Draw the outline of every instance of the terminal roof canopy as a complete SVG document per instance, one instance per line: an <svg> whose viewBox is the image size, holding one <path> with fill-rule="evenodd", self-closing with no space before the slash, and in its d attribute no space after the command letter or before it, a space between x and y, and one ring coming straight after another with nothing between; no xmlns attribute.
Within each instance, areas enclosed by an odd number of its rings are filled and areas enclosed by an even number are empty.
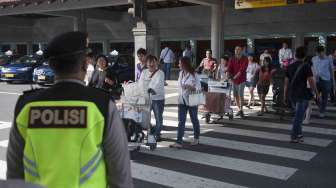
<svg viewBox="0 0 336 188"><path fill-rule="evenodd" d="M75 10L95 8L104 8L111 11L126 12L129 7L128 0L66 0L0 0L0 16L11 15L34 14L49 12L62 11ZM197 2L202 0L195 0L195 4L190 0L183 1L173 0L147 0L148 4L148 9L155 9L176 7L187 6L191 6L197 4ZM210 0L203 0L206 1Z"/></svg>

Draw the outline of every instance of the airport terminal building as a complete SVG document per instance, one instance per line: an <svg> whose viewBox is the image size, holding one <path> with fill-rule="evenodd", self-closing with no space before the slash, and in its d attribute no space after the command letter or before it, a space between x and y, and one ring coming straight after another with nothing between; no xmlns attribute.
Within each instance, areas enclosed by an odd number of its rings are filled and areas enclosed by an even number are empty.
<svg viewBox="0 0 336 188"><path fill-rule="evenodd" d="M270 49L271 53L276 56L277 51L281 46L282 42L287 42L291 48L303 45L307 46L310 54L314 54L314 48L319 44L327 47L328 53L336 48L336 2L330 1L322 3L315 2L309 3L298 3L282 6L270 6L266 8L239 8L237 3L241 3L245 1L223 0L147 0L147 20L144 25L136 27L137 23L127 11L130 6L126 0L0 0L0 48L1 52L11 49L21 55L32 53L41 48L55 35L63 32L77 30L89 32L90 46L96 54L107 53L115 49L124 54L134 54L134 50L140 46L137 42L139 38L144 36L147 42L145 47L153 54L158 55L162 46L168 44L175 52L177 56L181 55L185 45L190 44L196 56L196 64L204 55L205 49L211 48L215 57L219 58L220 55L232 53L234 46L239 45L246 46L249 52L260 54L266 48Z"/></svg>

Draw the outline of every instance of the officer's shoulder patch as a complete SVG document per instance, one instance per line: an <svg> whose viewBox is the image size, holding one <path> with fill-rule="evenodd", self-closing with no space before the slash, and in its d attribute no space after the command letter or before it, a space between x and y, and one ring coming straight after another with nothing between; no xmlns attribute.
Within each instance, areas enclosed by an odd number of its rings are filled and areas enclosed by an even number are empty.
<svg viewBox="0 0 336 188"><path fill-rule="evenodd" d="M28 128L87 128L87 106L46 106L38 107L31 107L29 113L29 117Z"/></svg>

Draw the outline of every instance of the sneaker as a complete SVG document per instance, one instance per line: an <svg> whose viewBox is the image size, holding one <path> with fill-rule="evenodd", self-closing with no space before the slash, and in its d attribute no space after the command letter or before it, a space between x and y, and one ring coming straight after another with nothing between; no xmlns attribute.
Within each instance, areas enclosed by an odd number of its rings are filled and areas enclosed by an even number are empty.
<svg viewBox="0 0 336 188"><path fill-rule="evenodd" d="M299 143L299 139L297 138L292 138L290 141L290 143Z"/></svg>
<svg viewBox="0 0 336 188"><path fill-rule="evenodd" d="M156 142L161 142L162 140L161 136L156 136Z"/></svg>
<svg viewBox="0 0 336 188"><path fill-rule="evenodd" d="M182 144L176 143L169 145L170 148L182 149L183 148Z"/></svg>
<svg viewBox="0 0 336 188"><path fill-rule="evenodd" d="M199 143L199 139L194 139L193 142L190 143L190 145L195 146L193 145L198 145Z"/></svg>
<svg viewBox="0 0 336 188"><path fill-rule="evenodd" d="M325 114L324 113L320 113L319 116L320 118L324 118L325 116Z"/></svg>
<svg viewBox="0 0 336 188"><path fill-rule="evenodd" d="M305 120L301 123L305 125L310 124L310 121L309 120Z"/></svg>
<svg viewBox="0 0 336 188"><path fill-rule="evenodd" d="M240 114L241 118L244 118L244 112L242 110Z"/></svg>
<svg viewBox="0 0 336 188"><path fill-rule="evenodd" d="M260 110L257 114L257 116L263 116L263 112L261 111Z"/></svg>
<svg viewBox="0 0 336 188"><path fill-rule="evenodd" d="M301 144L302 142L303 144L304 140L303 135L298 135L297 138Z"/></svg>
<svg viewBox="0 0 336 188"><path fill-rule="evenodd" d="M168 86L168 83L166 82L165 81L164 86Z"/></svg>
<svg viewBox="0 0 336 188"><path fill-rule="evenodd" d="M239 111L234 115L236 116L240 116L242 112L241 110Z"/></svg>

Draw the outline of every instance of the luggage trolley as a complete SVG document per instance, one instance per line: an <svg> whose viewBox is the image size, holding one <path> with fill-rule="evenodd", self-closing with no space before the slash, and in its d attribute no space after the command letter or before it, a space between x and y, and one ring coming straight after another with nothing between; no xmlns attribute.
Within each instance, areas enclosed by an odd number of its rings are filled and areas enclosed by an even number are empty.
<svg viewBox="0 0 336 188"><path fill-rule="evenodd" d="M150 122L151 118L151 94L148 94L148 98L143 96L128 96L122 95L120 100L117 106L119 110L122 119L124 123L127 134L129 144L128 145L130 151L139 151L142 145L148 146L150 150L156 149L157 145L155 136L151 132L152 126ZM144 133L144 130L147 130L147 134Z"/></svg>
<svg viewBox="0 0 336 188"><path fill-rule="evenodd" d="M233 110L231 107L231 97L232 85L230 82L226 81L222 81L210 80L211 79L207 80L207 84L208 92L206 92L205 97L206 98L204 108L200 110L204 113L204 116L207 124L208 123L210 122L211 114L216 114L220 117L217 121L223 118L224 115L228 116L230 120L233 120Z"/></svg>

